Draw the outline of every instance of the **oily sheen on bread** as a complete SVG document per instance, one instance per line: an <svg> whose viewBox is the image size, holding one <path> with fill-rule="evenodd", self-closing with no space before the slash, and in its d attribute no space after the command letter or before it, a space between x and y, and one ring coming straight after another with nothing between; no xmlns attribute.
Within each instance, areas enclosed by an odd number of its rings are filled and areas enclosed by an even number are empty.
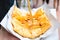
<svg viewBox="0 0 60 40"><path fill-rule="evenodd" d="M31 15L29 14L29 12L23 13L24 14L24 16L22 15L23 9L22 12L21 11L19 11L19 9L17 7L14 8L14 10L11 16L12 16L11 24L12 24L13 29L17 33L23 37L25 37L25 38L36 38L45 33L50 28L51 24L47 17L45 14L44 10L43 10L41 8L37 10L37 11L34 13L34 15L32 15L32 18ZM33 14L33 13L32 14Z"/></svg>

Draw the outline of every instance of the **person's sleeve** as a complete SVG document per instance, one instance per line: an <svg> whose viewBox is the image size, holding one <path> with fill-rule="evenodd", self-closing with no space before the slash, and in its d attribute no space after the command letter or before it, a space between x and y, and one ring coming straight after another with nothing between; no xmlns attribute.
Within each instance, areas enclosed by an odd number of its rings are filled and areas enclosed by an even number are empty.
<svg viewBox="0 0 60 40"><path fill-rule="evenodd" d="M13 4L14 2L14 0L0 0L0 23L10 8Z"/></svg>

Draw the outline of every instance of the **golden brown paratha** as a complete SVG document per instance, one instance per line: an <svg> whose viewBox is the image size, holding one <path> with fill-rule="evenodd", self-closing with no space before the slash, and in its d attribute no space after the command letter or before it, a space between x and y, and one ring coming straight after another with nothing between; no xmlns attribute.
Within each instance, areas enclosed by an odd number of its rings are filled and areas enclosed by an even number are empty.
<svg viewBox="0 0 60 40"><path fill-rule="evenodd" d="M31 18L29 17L31 17L29 13L28 13L24 16L22 16L22 13L17 9L19 8L15 7L13 13L12 14L12 18L11 23L13 27L14 28L12 29L20 35L27 38L35 38L41 35L42 34L43 34L49 29L51 25L50 22L46 16L43 10L42 9L38 9L32 17L32 21Z"/></svg>

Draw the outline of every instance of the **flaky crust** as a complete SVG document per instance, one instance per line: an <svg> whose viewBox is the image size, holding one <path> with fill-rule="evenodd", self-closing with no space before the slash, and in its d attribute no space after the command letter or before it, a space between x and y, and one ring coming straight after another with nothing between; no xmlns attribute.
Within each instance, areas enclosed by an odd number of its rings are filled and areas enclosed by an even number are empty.
<svg viewBox="0 0 60 40"><path fill-rule="evenodd" d="M12 14L12 18L11 23L13 27L13 30L16 32L20 35L27 38L34 38L38 37L46 32L50 27L51 26L50 22L46 16L43 10L42 9L38 9L34 15L32 16L33 20L31 20L30 16L31 15L27 13L25 16L22 16L22 14L18 9L16 6Z"/></svg>

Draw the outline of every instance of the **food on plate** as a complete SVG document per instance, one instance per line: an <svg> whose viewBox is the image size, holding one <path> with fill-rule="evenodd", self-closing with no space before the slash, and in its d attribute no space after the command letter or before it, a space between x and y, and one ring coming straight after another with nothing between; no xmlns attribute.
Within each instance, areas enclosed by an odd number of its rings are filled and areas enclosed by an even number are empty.
<svg viewBox="0 0 60 40"><path fill-rule="evenodd" d="M47 17L45 14L44 10L40 8L40 9L37 10L36 12L34 13L34 15L32 15L32 20L31 20L31 17L30 15L29 12L24 13L24 16L22 15L23 11L22 12L17 7L14 8L14 10L11 16L12 16L12 20L11 20L11 23L13 27L13 29L17 33L23 37L25 37L25 38L36 38L43 34L51 27L51 24ZM33 13L32 14L33 14Z"/></svg>

